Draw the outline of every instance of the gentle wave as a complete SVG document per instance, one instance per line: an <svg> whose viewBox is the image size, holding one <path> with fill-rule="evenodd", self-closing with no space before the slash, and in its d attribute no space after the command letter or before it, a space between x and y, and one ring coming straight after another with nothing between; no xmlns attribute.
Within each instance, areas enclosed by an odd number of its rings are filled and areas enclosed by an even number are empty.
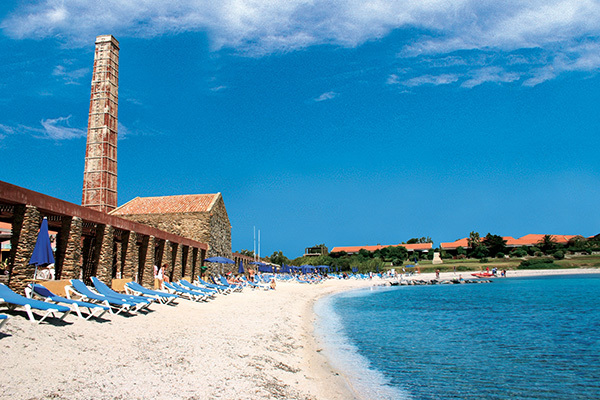
<svg viewBox="0 0 600 400"><path fill-rule="evenodd" d="M336 297L357 297L368 296L374 292L368 289L362 289L342 293L320 299L315 305L314 310L317 317L315 325L315 331L323 348L323 353L335 369L340 371L358 399L407 400L411 399L408 393L397 387L392 386L381 372L372 368L369 360L360 354L356 346L351 343L346 333L340 316L336 313L334 305Z"/></svg>

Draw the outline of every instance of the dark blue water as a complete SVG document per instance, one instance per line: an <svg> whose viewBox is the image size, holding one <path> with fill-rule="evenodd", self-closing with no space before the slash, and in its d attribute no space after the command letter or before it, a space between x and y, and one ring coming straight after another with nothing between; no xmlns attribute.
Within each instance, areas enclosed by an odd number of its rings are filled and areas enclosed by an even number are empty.
<svg viewBox="0 0 600 400"><path fill-rule="evenodd" d="M499 279L489 284L449 285L383 288L350 292L328 298L319 303L317 312L320 317L319 333L325 336L326 351L335 366L341 369L358 392L366 398L464 399L600 399L600 274L556 277Z"/></svg>

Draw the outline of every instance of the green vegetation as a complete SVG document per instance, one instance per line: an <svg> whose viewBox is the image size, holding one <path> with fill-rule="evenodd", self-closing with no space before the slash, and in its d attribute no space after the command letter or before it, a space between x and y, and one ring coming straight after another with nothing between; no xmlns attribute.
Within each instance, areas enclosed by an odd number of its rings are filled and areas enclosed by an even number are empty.
<svg viewBox="0 0 600 400"><path fill-rule="evenodd" d="M544 236L536 246L523 246L516 248L508 248L504 239L498 235L488 234L482 238L478 232L471 232L468 239L468 248L459 247L453 252L441 250L440 255L444 262L438 265L432 265L433 252L440 249L434 249L428 253L410 252L403 246L389 246L373 252L362 249L356 254L348 254L344 252L334 252L327 255L299 257L293 260L288 259L281 251L275 251L269 260L274 263L299 266L307 264L315 266L326 265L347 272L355 268L362 273L388 270L392 268L398 269L405 264L414 264L417 260L420 272L433 272L438 269L443 272L451 271L464 272L497 268L498 270L572 268L600 268L600 255L591 254L600 251L600 235L590 239L579 236L574 237L566 244L560 244L550 235ZM430 243L431 237L410 238L406 243ZM252 253L242 249L242 253Z"/></svg>

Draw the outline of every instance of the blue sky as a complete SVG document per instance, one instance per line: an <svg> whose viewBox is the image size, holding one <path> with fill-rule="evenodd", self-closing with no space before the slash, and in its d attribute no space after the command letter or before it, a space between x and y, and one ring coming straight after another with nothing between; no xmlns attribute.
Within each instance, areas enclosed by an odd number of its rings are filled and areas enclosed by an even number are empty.
<svg viewBox="0 0 600 400"><path fill-rule="evenodd" d="M437 244L467 236L471 230L517 237L530 233L595 235L599 233L600 149L600 2L588 0L475 1L316 1L180 0L175 5L156 0L111 0L100 2L47 0L39 1L2 1L0 10L0 180L80 204L95 35L112 34L120 41L119 135L119 205L135 197L222 192L231 219L233 250L253 248L253 226L261 230L261 256L281 250L290 258L301 255L304 248L320 242L332 246L400 243L414 237L431 236Z"/></svg>

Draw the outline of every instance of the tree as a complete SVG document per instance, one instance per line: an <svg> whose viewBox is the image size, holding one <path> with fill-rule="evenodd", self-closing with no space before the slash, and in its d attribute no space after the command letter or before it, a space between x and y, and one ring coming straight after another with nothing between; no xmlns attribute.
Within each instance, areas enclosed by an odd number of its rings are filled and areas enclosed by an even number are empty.
<svg viewBox="0 0 600 400"><path fill-rule="evenodd" d="M278 264L278 265L289 264L290 260L286 257L283 255L282 251L275 251L269 258L271 263Z"/></svg>
<svg viewBox="0 0 600 400"><path fill-rule="evenodd" d="M407 249L403 246L391 246L387 247L388 251L388 257L392 259L406 260L408 257L408 253Z"/></svg>
<svg viewBox="0 0 600 400"><path fill-rule="evenodd" d="M497 235L493 235L490 233L488 233L482 242L484 246L488 249L488 255L494 259L498 253L506 254L506 241L501 236Z"/></svg>
<svg viewBox="0 0 600 400"><path fill-rule="evenodd" d="M467 252L466 251L462 246L460 246L456 248L457 255L466 255Z"/></svg>
<svg viewBox="0 0 600 400"><path fill-rule="evenodd" d="M481 243L481 239L479 233L477 232L472 231L471 233L470 231L468 242L468 247L472 249L473 249L477 248L480 244Z"/></svg>
<svg viewBox="0 0 600 400"><path fill-rule="evenodd" d="M433 243L433 241L430 237L426 236L428 237L414 238L412 238L407 241L406 244L428 243Z"/></svg>
<svg viewBox="0 0 600 400"><path fill-rule="evenodd" d="M555 239L552 235L544 235L542 239L538 242L538 246L544 254L549 254L553 252L553 251L556 247L557 243Z"/></svg>
<svg viewBox="0 0 600 400"><path fill-rule="evenodd" d="M475 258L481 259L487 257L489 254L489 250L483 245L478 245L477 247L471 250L471 252L470 257Z"/></svg>
<svg viewBox="0 0 600 400"><path fill-rule="evenodd" d="M365 249L360 249L358 253L361 256L365 258L371 258L373 257L373 253L372 252Z"/></svg>
<svg viewBox="0 0 600 400"><path fill-rule="evenodd" d="M243 249L238 252L241 254L247 256L253 257L254 255L254 251L246 250L247 249Z"/></svg>

